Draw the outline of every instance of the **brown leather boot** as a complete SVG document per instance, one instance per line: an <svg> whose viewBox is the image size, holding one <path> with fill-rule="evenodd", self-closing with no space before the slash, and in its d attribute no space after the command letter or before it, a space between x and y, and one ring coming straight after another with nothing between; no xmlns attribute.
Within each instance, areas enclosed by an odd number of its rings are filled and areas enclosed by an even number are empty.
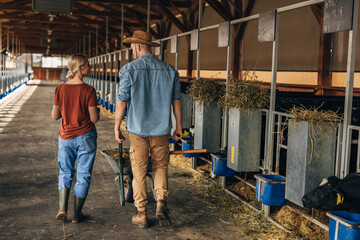
<svg viewBox="0 0 360 240"><path fill-rule="evenodd" d="M138 211L137 210L137 214L132 217L132 223L137 225L141 228L146 228L148 227L147 212L146 210L142 212Z"/></svg>
<svg viewBox="0 0 360 240"><path fill-rule="evenodd" d="M170 219L169 214L170 213L166 205L166 201L164 200L158 200L157 203L156 212L156 216L159 222L159 225L162 226L168 226L172 223Z"/></svg>

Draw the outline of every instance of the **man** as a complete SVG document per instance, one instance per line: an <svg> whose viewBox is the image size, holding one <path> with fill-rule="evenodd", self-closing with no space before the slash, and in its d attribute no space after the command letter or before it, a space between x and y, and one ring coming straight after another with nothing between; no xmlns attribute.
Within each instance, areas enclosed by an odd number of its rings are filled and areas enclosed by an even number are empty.
<svg viewBox="0 0 360 240"><path fill-rule="evenodd" d="M171 224L166 205L166 201L168 196L168 175L167 175L169 159L169 135L171 128L171 105L173 106L176 123L176 129L172 136L173 140L179 140L182 136L182 118L180 96L180 84L178 72L173 69L170 65L157 59L151 52L151 46L158 46L158 44L152 43L150 34L143 31L134 31L133 36L123 40L124 43L131 43L132 52L135 60L125 65L119 72L120 81L116 107L115 120L115 139L120 143L126 139L121 132L120 127L126 108L128 115L126 125L130 138L130 156L133 175L133 189L134 203L137 209L137 214L132 217L132 223L144 228L148 226L146 206L148 202L146 188L146 178L148 159L150 152L154 173L154 186L157 200L156 215L161 226L165 226Z"/></svg>

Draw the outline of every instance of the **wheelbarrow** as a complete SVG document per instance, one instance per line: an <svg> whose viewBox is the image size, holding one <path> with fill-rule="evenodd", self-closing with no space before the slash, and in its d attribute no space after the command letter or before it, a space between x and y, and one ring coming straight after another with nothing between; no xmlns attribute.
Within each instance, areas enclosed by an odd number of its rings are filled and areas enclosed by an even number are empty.
<svg viewBox="0 0 360 240"><path fill-rule="evenodd" d="M113 149L100 151L102 155L104 155L111 167L117 175L117 179L119 188L120 200L121 205L124 206L126 202L133 202L133 195L132 182L133 178L130 161L129 154L129 148L123 148L121 143L119 145L119 149ZM153 172L152 167L151 156L148 160L147 173L147 177L149 180L153 195L156 201L156 196L154 188L154 183L153 178L151 174ZM122 169L122 171L119 170Z"/></svg>
<svg viewBox="0 0 360 240"><path fill-rule="evenodd" d="M117 179L119 187L120 203L123 207L125 204L125 202L133 202L133 195L132 182L133 178L130 161L129 152L129 148L123 148L121 143L119 145L119 149L113 149L101 151L102 156L103 154L114 171L118 175ZM147 168L147 177L149 180L151 188L155 200L156 202L156 196L154 188L154 182L153 178L151 174L153 172L152 165L151 156L149 156ZM208 151L205 149L198 149L194 150L186 150L170 151L170 154L202 153L206 153ZM122 169L122 171L119 170Z"/></svg>

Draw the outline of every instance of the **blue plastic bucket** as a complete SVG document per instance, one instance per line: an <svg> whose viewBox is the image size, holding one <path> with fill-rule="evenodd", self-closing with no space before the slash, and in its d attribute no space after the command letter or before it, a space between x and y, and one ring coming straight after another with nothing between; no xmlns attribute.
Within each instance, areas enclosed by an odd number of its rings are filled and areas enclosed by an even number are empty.
<svg viewBox="0 0 360 240"><path fill-rule="evenodd" d="M181 139L182 143L182 150L191 150L194 148L191 145L191 140L189 139ZM190 153L186 154L182 154L186 157L198 157L201 155L198 153L193 153L189 154Z"/></svg>
<svg viewBox="0 0 360 240"><path fill-rule="evenodd" d="M110 103L108 109L111 111L113 111L113 104Z"/></svg>
<svg viewBox="0 0 360 240"><path fill-rule="evenodd" d="M329 226L329 240L336 240L334 239L343 240L356 240L360 239L360 213L343 212L339 212L335 211L327 214L328 215L330 219Z"/></svg>
<svg viewBox="0 0 360 240"><path fill-rule="evenodd" d="M215 175L220 176L230 177L234 176L235 172L235 171L227 167L227 158L226 154L219 153L215 153L213 154L209 154L211 155L212 165L212 171Z"/></svg>
<svg viewBox="0 0 360 240"><path fill-rule="evenodd" d="M277 175L265 175L261 174L259 175L255 175L256 181L256 192L255 190L256 199L266 205L273 206L282 206L286 203L285 194L285 186L286 180L284 177Z"/></svg>
<svg viewBox="0 0 360 240"><path fill-rule="evenodd" d="M114 104L113 107L113 112L116 112L116 104Z"/></svg>
<svg viewBox="0 0 360 240"><path fill-rule="evenodd" d="M100 98L100 102L99 100L100 105L103 105L103 99Z"/></svg>

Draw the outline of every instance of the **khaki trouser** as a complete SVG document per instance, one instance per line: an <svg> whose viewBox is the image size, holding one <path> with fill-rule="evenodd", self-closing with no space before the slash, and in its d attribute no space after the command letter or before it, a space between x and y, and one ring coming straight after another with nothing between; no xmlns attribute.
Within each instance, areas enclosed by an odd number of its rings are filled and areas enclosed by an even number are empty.
<svg viewBox="0 0 360 240"><path fill-rule="evenodd" d="M138 211L144 211L148 202L147 197L147 190L146 179L149 151L151 154L151 158L154 175L154 187L157 199L158 200L166 200L168 196L168 175L169 153L169 135L151 137L153 136L145 137L141 137L130 133L130 152L131 166L133 174L133 193L134 203Z"/></svg>

